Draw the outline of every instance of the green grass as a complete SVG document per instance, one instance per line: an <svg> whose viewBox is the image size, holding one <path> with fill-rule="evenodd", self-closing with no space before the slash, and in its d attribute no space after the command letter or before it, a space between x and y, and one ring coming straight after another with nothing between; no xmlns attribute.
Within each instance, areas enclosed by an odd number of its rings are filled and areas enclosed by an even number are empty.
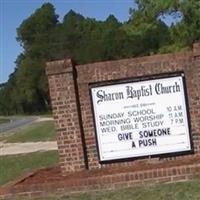
<svg viewBox="0 0 200 200"><path fill-rule="evenodd" d="M166 184L162 184L151 186L137 187L107 192L98 192L78 195L74 195L62 197L37 198L33 198L32 200L200 200L200 179L196 179L191 181L185 182ZM19 198L21 199L19 200L27 200L25 199Z"/></svg>
<svg viewBox="0 0 200 200"><path fill-rule="evenodd" d="M7 156L0 156L0 185L4 184L9 181L14 179L18 176L22 174L27 171L38 168L51 166L56 164L57 162L58 164L58 152L56 151L50 151L48 152L41 152L26 154Z"/></svg>
<svg viewBox="0 0 200 200"><path fill-rule="evenodd" d="M45 122L40 122L32 124L20 129L15 130L13 133L3 134L5 135L0 136L0 140L2 141L3 140L8 143L27 142L33 142L44 141L55 140L55 134L53 121L47 121Z"/></svg>
<svg viewBox="0 0 200 200"><path fill-rule="evenodd" d="M0 118L0 124L6 123L10 121L8 118Z"/></svg>

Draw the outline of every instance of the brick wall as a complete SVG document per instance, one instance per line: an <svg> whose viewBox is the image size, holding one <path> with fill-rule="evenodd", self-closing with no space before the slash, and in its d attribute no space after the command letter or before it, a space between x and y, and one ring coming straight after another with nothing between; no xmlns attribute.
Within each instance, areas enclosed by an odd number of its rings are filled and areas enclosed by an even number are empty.
<svg viewBox="0 0 200 200"><path fill-rule="evenodd" d="M51 63L47 63L47 67L46 72L48 75L48 79L50 87L49 87L55 125L60 163L62 170L67 172L70 171L79 171L85 169L84 152L84 148L82 140L82 134L80 122L81 119L78 111L79 107L77 100L76 87L74 80L75 76L74 73L74 69L72 65L71 60L66 60L64 61L58 61Z"/></svg>
<svg viewBox="0 0 200 200"><path fill-rule="evenodd" d="M114 166L125 166L134 165L144 161L148 163L161 163L165 160L169 160L180 159L183 157L178 157L161 159L157 158L127 162L100 165L98 159L93 120L89 90L89 83L93 82L118 79L156 74L166 73L180 71L184 71L185 75L189 101L189 109L191 121L192 138L193 140L195 154L200 154L200 68L200 44L194 44L193 51L184 53L170 54L150 56L137 58L103 62L74 66L70 60L51 62L47 64L47 73L48 77L54 117L55 121L60 158L63 174L72 171L78 171L86 168L93 169ZM189 154L188 158L194 156Z"/></svg>

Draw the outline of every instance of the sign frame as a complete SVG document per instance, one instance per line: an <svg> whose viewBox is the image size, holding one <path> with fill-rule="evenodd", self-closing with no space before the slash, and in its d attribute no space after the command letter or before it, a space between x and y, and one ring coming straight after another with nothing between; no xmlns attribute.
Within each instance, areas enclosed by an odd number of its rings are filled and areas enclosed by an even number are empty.
<svg viewBox="0 0 200 200"><path fill-rule="evenodd" d="M106 164L120 162L134 161L135 160L145 158L155 158L157 157L162 158L180 156L184 155L193 154L194 152L194 148L192 139L191 128L191 124L189 108L188 96L185 76L184 71L175 71L177 72L164 73L149 75L134 77L129 77L127 78L110 80L93 82L89 83L89 90L92 113L94 127L96 146L98 158L100 164ZM94 105L92 95L92 89L104 86L118 85L128 83L135 83L139 82L155 80L171 78L175 77L179 77L181 76L182 78L183 88L185 105L187 122L188 122L188 132L190 147L191 147L189 150L172 152L154 154L150 155L146 155L136 156L125 158L119 158L107 160L101 160L100 157L100 152L99 145L98 136L95 117Z"/></svg>

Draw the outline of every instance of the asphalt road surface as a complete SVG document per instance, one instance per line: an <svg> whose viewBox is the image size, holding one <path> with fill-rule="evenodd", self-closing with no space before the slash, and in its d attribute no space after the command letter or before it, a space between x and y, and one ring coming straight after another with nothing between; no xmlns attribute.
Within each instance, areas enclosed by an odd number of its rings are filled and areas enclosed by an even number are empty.
<svg viewBox="0 0 200 200"><path fill-rule="evenodd" d="M38 119L38 117L25 117L21 118L11 118L10 121L11 122L0 124L0 133L1 133L12 130L13 129L19 128L19 127L33 123L34 121Z"/></svg>

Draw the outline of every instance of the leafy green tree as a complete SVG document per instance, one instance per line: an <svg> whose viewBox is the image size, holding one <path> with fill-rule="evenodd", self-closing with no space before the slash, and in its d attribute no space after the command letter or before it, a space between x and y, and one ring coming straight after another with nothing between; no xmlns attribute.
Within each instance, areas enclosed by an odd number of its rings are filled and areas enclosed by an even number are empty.
<svg viewBox="0 0 200 200"><path fill-rule="evenodd" d="M171 52L183 50L188 48L192 46L193 42L200 40L200 0L159 0L155 1L147 0L136 0L135 2L137 5L137 9L131 9L130 11L131 17L128 24L124 26L128 34L136 35L140 35L142 38L146 36L143 42L144 46L148 49L150 46L151 51L160 52ZM161 22L161 18L166 15L171 16L175 19L180 19L177 23L168 28Z"/></svg>
<svg viewBox="0 0 200 200"><path fill-rule="evenodd" d="M21 102L24 102L24 98L26 103L23 103L23 108L24 112L42 111L48 109L49 98L47 86L47 81L45 77L45 65L46 61L53 59L51 52L51 35L58 22L54 7L50 3L45 4L27 19L23 21L19 28L17 30L17 40L20 42L24 49L25 53L19 57L16 63L17 64L16 81L17 86L21 95Z"/></svg>
<svg viewBox="0 0 200 200"><path fill-rule="evenodd" d="M193 43L200 40L200 1L198 0L185 0L181 1L179 0L176 5L173 6L173 9L176 11L180 12L182 17L182 20L171 28L171 32L172 42L175 43L181 47L191 47Z"/></svg>
<svg viewBox="0 0 200 200"><path fill-rule="evenodd" d="M137 0L135 2L137 5L137 9L130 9L130 14L131 16L129 20L125 25L124 23L124 29L127 33L129 35L134 39L137 40L138 46L137 44L138 49L135 49L135 55L145 55L157 53L158 49L169 41L169 29L166 24L159 19L160 15L162 14L162 10L161 5L163 6L164 5L159 3L162 1Z"/></svg>

